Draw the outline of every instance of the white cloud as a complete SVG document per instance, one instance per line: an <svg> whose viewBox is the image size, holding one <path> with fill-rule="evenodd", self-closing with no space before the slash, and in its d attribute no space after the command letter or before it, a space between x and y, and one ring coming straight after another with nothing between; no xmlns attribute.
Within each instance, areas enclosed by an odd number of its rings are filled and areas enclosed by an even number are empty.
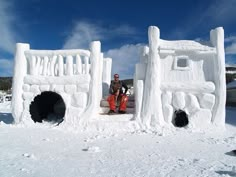
<svg viewBox="0 0 236 177"><path fill-rule="evenodd" d="M95 40L103 41L103 43L114 42L116 38L125 37L131 37L136 35L137 33L136 29L128 25L121 25L116 27L114 26L108 26L104 27L102 24L94 23L93 24L85 21L79 21L75 26L71 33L68 37L63 47L64 49L79 48L83 48L88 49L89 43ZM112 74L119 73L122 79L129 78L133 78L135 64L139 61L139 48L142 46L139 44L135 45L125 45L119 48L115 49L111 49L104 53L104 57L112 57Z"/></svg>
<svg viewBox="0 0 236 177"><path fill-rule="evenodd" d="M121 79L128 79L133 78L133 76L135 68L135 64L139 62L139 54L140 48L144 45L140 44L135 44L137 45L125 45L118 49L112 49L104 53L104 56L112 58L112 74L113 76L116 72L117 73L120 75Z"/></svg>
<svg viewBox="0 0 236 177"><path fill-rule="evenodd" d="M225 40L225 51L226 55L235 55L236 53L236 36L228 36L230 37L226 37Z"/></svg>
<svg viewBox="0 0 236 177"><path fill-rule="evenodd" d="M236 42L236 36L228 36L230 37L226 37L224 40L226 43L231 42Z"/></svg>
<svg viewBox="0 0 236 177"><path fill-rule="evenodd" d="M102 26L102 24L95 23L91 23L86 21L81 21L76 23L71 33L67 38L63 46L64 49L81 48L86 48L86 50L89 46L90 42L97 40L102 41L108 41L113 39L122 35L124 36L132 35L136 34L136 30L132 27L128 25L121 25L117 27L106 27Z"/></svg>
<svg viewBox="0 0 236 177"><path fill-rule="evenodd" d="M209 7L205 13L204 16L205 20L207 18L211 18L208 20L214 20L215 22L227 24L228 23L234 22L235 20L236 10L235 12L236 1L234 0L215 0L217 1L213 1L213 2Z"/></svg>
<svg viewBox="0 0 236 177"><path fill-rule="evenodd" d="M13 67L14 63L12 60L2 59L0 59L0 77L12 76L13 71Z"/></svg>
<svg viewBox="0 0 236 177"><path fill-rule="evenodd" d="M65 43L63 47L64 49L79 48L87 48L89 47L89 43L94 40L100 40L104 38L104 29L103 29L99 26L85 22L78 22L75 26L70 36L67 38Z"/></svg>
<svg viewBox="0 0 236 177"><path fill-rule="evenodd" d="M201 7L196 7L192 12L192 13L187 16L179 23L181 25L177 27L177 28L170 32L169 37L175 39L182 39L184 38L197 29L205 31L215 27L221 26L225 26L229 24L235 24L235 20L236 12L235 8L236 6L236 1L234 0L214 0L206 7L203 6L208 2L206 1L205 3L201 3Z"/></svg>
<svg viewBox="0 0 236 177"><path fill-rule="evenodd" d="M0 32L1 36L0 41L0 49L4 51L12 54L13 52L14 54L15 44L15 34L13 30L11 25L12 25L14 21L14 17L11 12L11 10L12 4L8 3L10 2L5 0L0 0Z"/></svg>
<svg viewBox="0 0 236 177"><path fill-rule="evenodd" d="M225 48L225 52L227 55L229 54L233 55L231 54L236 54L236 43L232 43L232 44Z"/></svg>

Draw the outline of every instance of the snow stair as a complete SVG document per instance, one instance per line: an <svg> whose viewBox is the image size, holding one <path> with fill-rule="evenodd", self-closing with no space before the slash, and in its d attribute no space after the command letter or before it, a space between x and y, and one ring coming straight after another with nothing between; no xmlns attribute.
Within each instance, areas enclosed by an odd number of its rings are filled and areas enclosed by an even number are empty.
<svg viewBox="0 0 236 177"><path fill-rule="evenodd" d="M130 96L128 96L127 111L126 115L127 114L134 114L134 110L135 104L134 95ZM100 104L101 110L100 112L103 113L107 113L109 110L109 104L107 100L108 96L107 96L101 100ZM118 109L118 104L117 106L117 111Z"/></svg>
<svg viewBox="0 0 236 177"><path fill-rule="evenodd" d="M127 105L127 110L126 114L120 114L118 113L113 115L109 115L107 114L109 110L109 105L107 101L107 96L101 100L100 105L100 113L97 120L93 120L91 125L91 129L95 130L96 129L100 131L113 131L111 132L118 131L134 131L136 128L136 122L132 120L134 120L134 111L135 103L134 96L129 96L128 102ZM117 112L118 110L118 105L117 107Z"/></svg>

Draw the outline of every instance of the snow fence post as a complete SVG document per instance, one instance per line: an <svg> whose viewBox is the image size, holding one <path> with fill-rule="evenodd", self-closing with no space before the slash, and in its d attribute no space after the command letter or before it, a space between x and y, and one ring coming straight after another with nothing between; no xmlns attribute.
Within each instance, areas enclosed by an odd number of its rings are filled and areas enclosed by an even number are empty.
<svg viewBox="0 0 236 177"><path fill-rule="evenodd" d="M141 119L140 118L142 105L143 97L143 80L137 80L137 81L135 80L136 89L137 88L139 88L134 91L136 91L135 96L135 119L140 123L141 123Z"/></svg>
<svg viewBox="0 0 236 177"><path fill-rule="evenodd" d="M216 47L216 53L217 51L216 58L216 63L214 69L214 80L216 88L215 91L216 100L215 105L213 109L212 123L213 123L218 126L224 126L225 124L225 110L226 94L226 90L225 71L225 60L224 41L224 31L223 27L219 27L215 29L210 31L210 40L214 47Z"/></svg>
<svg viewBox="0 0 236 177"><path fill-rule="evenodd" d="M23 88L24 78L27 73L27 61L24 52L30 49L30 44L18 43L17 42L16 47L14 62L14 71L13 78L12 97L12 114L14 118L14 123L19 123L21 120L21 116L24 108L23 105L23 98L22 96L23 92Z"/></svg>
<svg viewBox="0 0 236 177"><path fill-rule="evenodd" d="M160 41L160 32L158 28L154 26L150 26L148 30L149 46L149 53L148 57L146 74L145 78L144 87L144 92L142 108L141 117L143 121L143 123L148 129L150 126L163 125L164 123L163 113L162 111L161 92L160 85L161 75L160 58L158 50L159 45Z"/></svg>
<svg viewBox="0 0 236 177"><path fill-rule="evenodd" d="M109 89L111 81L111 73L112 63L112 59L110 58L104 58L103 61L103 68L102 79L102 83L103 97L109 94Z"/></svg>
<svg viewBox="0 0 236 177"><path fill-rule="evenodd" d="M99 95L98 99L101 100L102 98L103 92L102 88L103 90L103 85L101 84L103 84L102 80L103 70L103 62L104 54L102 53L100 53L100 61L99 65L100 63L99 72Z"/></svg>
<svg viewBox="0 0 236 177"><path fill-rule="evenodd" d="M101 45L100 41L92 41L90 45L90 49L91 53L90 58L91 65L90 72L91 77L89 90L88 101L87 107L84 112L81 116L80 121L79 121L82 126L85 126L86 122L94 115L97 114L99 106L99 102L100 102L99 98L101 94L99 93L98 92L98 91L100 87L101 81L99 72L101 72L100 66L101 66L100 62L101 58Z"/></svg>

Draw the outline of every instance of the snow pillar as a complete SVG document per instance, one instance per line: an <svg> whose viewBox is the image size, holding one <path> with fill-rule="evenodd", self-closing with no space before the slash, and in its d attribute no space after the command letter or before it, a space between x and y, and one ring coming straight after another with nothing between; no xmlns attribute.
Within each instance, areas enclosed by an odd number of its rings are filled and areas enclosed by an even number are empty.
<svg viewBox="0 0 236 177"><path fill-rule="evenodd" d="M148 58L149 48L146 46L144 46L141 51L140 63L147 63Z"/></svg>
<svg viewBox="0 0 236 177"><path fill-rule="evenodd" d="M69 54L66 58L66 75L71 76L73 75L73 57L70 55Z"/></svg>
<svg viewBox="0 0 236 177"><path fill-rule="evenodd" d="M27 73L27 61L24 53L25 51L30 49L30 48L29 44L19 43L17 43L16 46L15 56L14 63L14 73L13 78L12 97L12 114L14 118L14 122L17 123L19 123L21 118L21 115L23 111L23 99L22 95L23 93L23 82L24 78Z"/></svg>
<svg viewBox="0 0 236 177"><path fill-rule="evenodd" d="M214 68L214 72L215 92L216 100L215 105L213 109L213 113L212 120L213 123L219 126L221 125L225 125L225 109L226 95L226 91L225 72L225 60L224 41L224 30L222 27L218 27L210 32L210 38L211 42L216 48L217 53L216 58L216 63Z"/></svg>
<svg viewBox="0 0 236 177"><path fill-rule="evenodd" d="M135 84L137 89L135 91L135 119L140 122L141 120L140 118L142 105L143 97L143 80L137 80Z"/></svg>
<svg viewBox="0 0 236 177"><path fill-rule="evenodd" d="M149 53L148 57L146 74L145 78L144 89L143 104L142 108L141 117L143 120L143 124L147 126L147 127L152 126L161 125L165 122L164 121L162 110L161 94L160 85L161 74L160 67L160 57L158 52L158 48L160 40L160 32L158 28L154 26L150 26L148 30L149 44Z"/></svg>
<svg viewBox="0 0 236 177"><path fill-rule="evenodd" d="M59 55L58 60L58 68L59 74L57 75L62 76L64 75L64 65L63 56Z"/></svg>
<svg viewBox="0 0 236 177"><path fill-rule="evenodd" d="M104 57L102 52L100 55L100 61L99 66L100 64L99 69L99 98L97 99L101 100L102 98L103 93L103 89L102 86L103 88L102 81L103 67L103 59Z"/></svg>
<svg viewBox="0 0 236 177"><path fill-rule="evenodd" d="M80 55L76 55L76 68L77 74L81 74L82 72L82 63Z"/></svg>
<svg viewBox="0 0 236 177"><path fill-rule="evenodd" d="M99 106L99 101L100 103L98 91L99 87L100 80L99 79L100 73L99 75L100 69L101 50L101 45L100 41L95 41L90 44L90 49L91 53L90 58L91 65L90 72L91 70L90 76L91 74L90 86L89 91L88 105L80 120L80 124L83 124L87 122L93 115L97 113Z"/></svg>
<svg viewBox="0 0 236 177"><path fill-rule="evenodd" d="M104 58L103 62L103 66L102 81L103 93L103 97L109 94L109 90L111 79L111 73L112 63L112 59L110 58Z"/></svg>

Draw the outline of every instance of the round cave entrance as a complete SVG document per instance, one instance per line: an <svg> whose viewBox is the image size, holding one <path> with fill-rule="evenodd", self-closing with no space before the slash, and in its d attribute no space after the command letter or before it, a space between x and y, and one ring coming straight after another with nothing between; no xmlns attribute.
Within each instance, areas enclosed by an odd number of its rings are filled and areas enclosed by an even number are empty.
<svg viewBox="0 0 236 177"><path fill-rule="evenodd" d="M54 92L48 91L44 92L43 92L39 95L35 97L30 106L30 111L31 117L34 122L38 122L43 123L41 122L45 121L53 123L57 123L60 124L64 119L66 107L64 102L61 96L58 94Z"/></svg>
<svg viewBox="0 0 236 177"><path fill-rule="evenodd" d="M186 112L182 110L176 110L174 113L173 121L172 121L174 125L174 126L179 127L184 127L188 125L189 121L188 116Z"/></svg>

